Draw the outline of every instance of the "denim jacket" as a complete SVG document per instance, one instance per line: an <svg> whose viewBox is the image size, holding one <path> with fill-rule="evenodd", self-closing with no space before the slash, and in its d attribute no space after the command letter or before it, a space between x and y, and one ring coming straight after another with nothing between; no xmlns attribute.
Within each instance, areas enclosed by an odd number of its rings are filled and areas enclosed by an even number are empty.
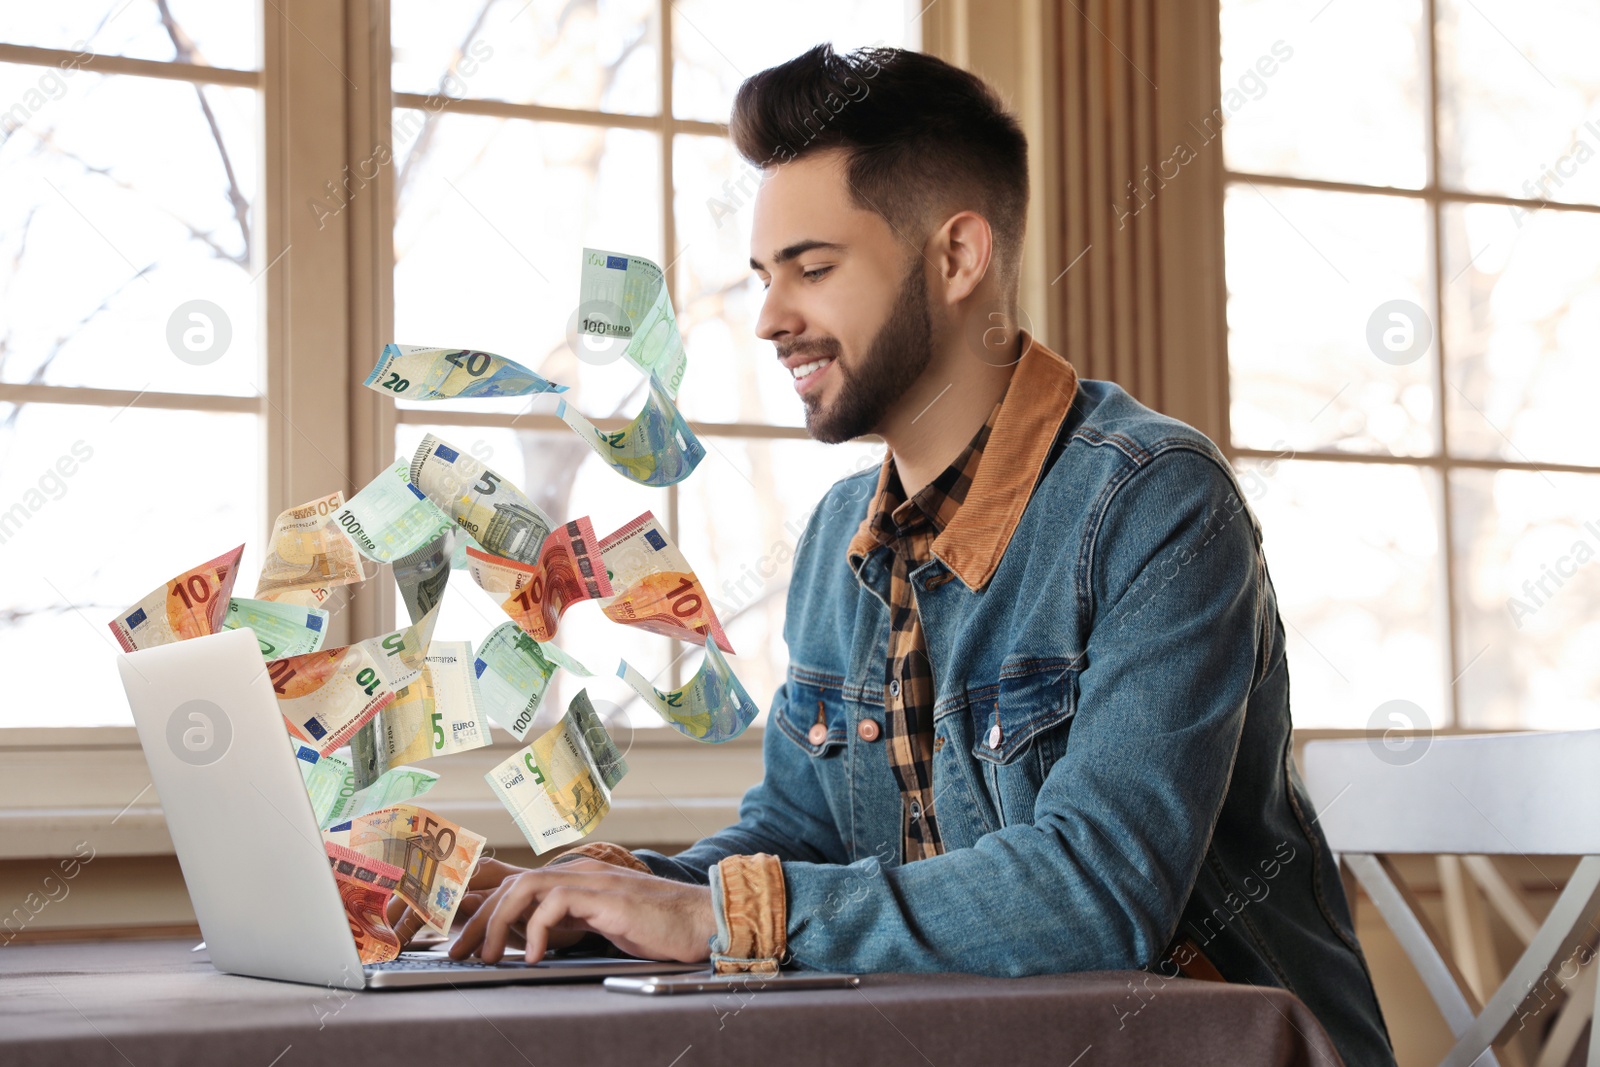
<svg viewBox="0 0 1600 1067"><path fill-rule="evenodd" d="M934 804L947 852L908 864L900 857L902 802L876 730L857 731L864 718L883 722L889 564L887 547L849 561L880 470L840 480L813 511L797 549L784 632L791 666L772 703L764 741L765 778L742 797L739 822L672 857L644 848L634 854L656 874L715 886L719 860L767 852L780 865L788 959L804 967L853 972L954 971L1000 976L1143 967L1150 975L1116 1010L1125 1022L1197 952L1229 981L1286 988L1307 1003L1351 1066L1394 1063L1388 1038L1334 862L1293 762L1285 636L1261 546L1262 533L1225 458L1203 433L1144 407L1113 383L1078 379L1066 360L1024 334L1025 349L967 500L912 578L935 681ZM714 893L723 941L728 927L722 894Z"/></svg>

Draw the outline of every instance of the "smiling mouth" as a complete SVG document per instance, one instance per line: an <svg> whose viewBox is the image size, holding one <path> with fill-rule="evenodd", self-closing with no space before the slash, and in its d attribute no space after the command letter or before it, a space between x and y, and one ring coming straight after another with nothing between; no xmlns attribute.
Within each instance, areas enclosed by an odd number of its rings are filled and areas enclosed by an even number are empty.
<svg viewBox="0 0 1600 1067"><path fill-rule="evenodd" d="M803 393L836 361L832 358L822 358L792 367L791 372L793 376L796 390Z"/></svg>

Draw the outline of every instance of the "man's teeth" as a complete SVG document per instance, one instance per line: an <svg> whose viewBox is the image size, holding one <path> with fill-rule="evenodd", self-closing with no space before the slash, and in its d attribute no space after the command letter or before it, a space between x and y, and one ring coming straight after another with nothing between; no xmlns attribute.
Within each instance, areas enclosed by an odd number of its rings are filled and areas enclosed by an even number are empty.
<svg viewBox="0 0 1600 1067"><path fill-rule="evenodd" d="M823 359L800 365L792 368L792 374L795 379L799 379L825 367L833 361L832 359Z"/></svg>

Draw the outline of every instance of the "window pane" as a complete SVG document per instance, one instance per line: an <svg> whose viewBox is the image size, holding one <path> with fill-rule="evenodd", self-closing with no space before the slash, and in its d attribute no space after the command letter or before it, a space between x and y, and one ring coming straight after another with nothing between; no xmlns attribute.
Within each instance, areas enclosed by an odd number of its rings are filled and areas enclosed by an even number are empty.
<svg viewBox="0 0 1600 1067"><path fill-rule="evenodd" d="M658 22L659 0L604 0L576 5L563 0L484 0L447 4L417 0L393 0L390 35L393 43L392 88L398 92L424 93L636 114L659 113Z"/></svg>
<svg viewBox="0 0 1600 1067"><path fill-rule="evenodd" d="M661 262L660 144L655 133L549 123L403 110L395 112L395 143L406 145L397 178L399 197L395 239L395 342L481 349L514 359L573 389L564 397L591 418L635 414L643 402L642 377L621 359L602 365L579 359L583 342L567 334L578 310L581 250L585 245L645 256ZM451 410L554 413L555 399L546 396L485 401L398 402L434 412ZM684 389L696 388L695 367L691 363Z"/></svg>
<svg viewBox="0 0 1600 1067"><path fill-rule="evenodd" d="M1451 476L1460 575L1457 596L1461 677L1458 686L1463 724L1470 727L1592 729L1600 699L1600 622L1594 611L1600 592L1600 476L1511 471L1462 470Z"/></svg>
<svg viewBox="0 0 1600 1067"><path fill-rule="evenodd" d="M557 523L588 515L598 538L606 535L648 509L664 522L668 519L666 491L632 484L605 465L581 439L565 429L550 432L462 426L401 424L396 431L398 454L410 457L428 432L470 453L518 486ZM587 687L595 701L606 700L627 710L636 726L661 725L660 717L640 701L629 701L633 691L614 676L619 658L625 659L664 688L670 688L666 671L673 655L671 640L611 622L594 604L581 603L562 616L555 643L597 674L596 678L582 678L565 671L558 672L536 718L536 727L557 721L578 689ZM490 631L508 618L494 599L479 589L465 571L454 572L435 636L445 640L471 640L476 648ZM710 579L692 554L690 560L703 582ZM404 615L404 606L396 602L397 617Z"/></svg>
<svg viewBox="0 0 1600 1067"><path fill-rule="evenodd" d="M920 34L917 16L925 5L897 0L813 0L807 3L758 5L720 0L677 0L673 4L673 109L676 117L718 122L727 122L734 96L743 79L794 57L826 40L839 52L873 44L895 47L919 48Z"/></svg>
<svg viewBox="0 0 1600 1067"><path fill-rule="evenodd" d="M1600 7L1591 0L1541 0L1537 4L1506 0L1438 0L1442 183L1449 187L1537 199L1600 204L1600 82L1596 46L1600 41Z"/></svg>
<svg viewBox="0 0 1600 1067"><path fill-rule="evenodd" d="M118 648L106 624L116 614L180 572L246 542L236 593L247 596L254 590L265 526L260 507L260 425L255 415L0 403L0 530L6 577L0 589L0 677L7 679L7 698L0 702L0 726L128 724L131 720L116 667Z"/></svg>
<svg viewBox="0 0 1600 1067"><path fill-rule="evenodd" d="M1426 72L1421 3L1416 0L1301 0L1222 0L1221 15L1225 163L1233 170L1419 189L1426 178L1425 91Z"/></svg>
<svg viewBox="0 0 1600 1067"><path fill-rule="evenodd" d="M792 376L778 364L772 344L756 336L755 329L764 294L749 268L752 205L760 173L738 157L727 138L680 135L675 139L674 168L676 224L680 247L677 262L680 318L691 363L682 400L683 409L692 420L803 426L805 408L794 391ZM718 382L717 389L695 388L695 382Z"/></svg>
<svg viewBox="0 0 1600 1067"><path fill-rule="evenodd" d="M1379 705L1398 698L1416 703L1431 724L1448 722L1444 668L1442 594L1439 581L1438 484L1435 474L1422 468L1370 464L1284 461L1273 464L1240 464L1240 477L1248 502L1263 523L1265 548L1287 636L1295 726L1364 729Z"/></svg>
<svg viewBox="0 0 1600 1067"><path fill-rule="evenodd" d="M705 437L708 454L693 476L680 486L680 542L705 583L737 654L729 662L757 705L765 712L787 669L788 651L783 638L783 621L794 552L811 511L834 482L860 470L876 470L883 457L882 444L852 443L832 447L810 440L751 441ZM686 678L699 666L700 656L685 659Z"/></svg>
<svg viewBox="0 0 1600 1067"><path fill-rule="evenodd" d="M261 378L257 331L258 288L251 280L260 270L250 231L257 198L259 103L256 91L79 72L72 75L59 98L50 100L0 145L0 381L170 392L256 395ZM0 98L25 99L41 82L41 68L0 64ZM200 106L202 93L215 127Z"/></svg>
<svg viewBox="0 0 1600 1067"><path fill-rule="evenodd" d="M1497 205L1448 205L1444 212L1447 286L1444 290L1450 442L1454 454L1513 461L1600 465L1600 441L1593 431L1593 400L1600 392L1600 256L1600 216L1548 209L1527 214Z"/></svg>
<svg viewBox="0 0 1600 1067"><path fill-rule="evenodd" d="M1412 351L1392 351L1381 338L1393 327L1391 301L1406 300L1418 311L1429 305L1425 206L1404 198L1275 188L1235 182L1229 186L1225 207L1232 438L1235 446L1271 450L1330 449L1420 456L1436 449L1432 378L1436 347L1419 343L1433 327L1413 324Z"/></svg>
<svg viewBox="0 0 1600 1067"><path fill-rule="evenodd" d="M165 61L173 60L218 67L253 70L261 68L257 0L167 0L173 24L165 25L157 5L139 0L52 0L48 3L9 3L0 8L0 42ZM186 42L181 53L174 40Z"/></svg>

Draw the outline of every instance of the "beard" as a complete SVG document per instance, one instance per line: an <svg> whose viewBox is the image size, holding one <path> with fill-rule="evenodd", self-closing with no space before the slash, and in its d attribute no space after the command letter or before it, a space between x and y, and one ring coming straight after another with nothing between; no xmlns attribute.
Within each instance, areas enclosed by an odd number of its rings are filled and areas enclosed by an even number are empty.
<svg viewBox="0 0 1600 1067"><path fill-rule="evenodd" d="M914 256L912 266L903 280L889 317L874 337L859 368L853 368L840 359L840 344L832 337L808 347L820 358L832 357L839 381L834 402L826 409L816 396L805 396L806 424L810 436L825 443L840 443L877 431L890 408L921 375L932 358L934 338L928 300L928 289L921 256ZM779 353L786 357L793 349Z"/></svg>

